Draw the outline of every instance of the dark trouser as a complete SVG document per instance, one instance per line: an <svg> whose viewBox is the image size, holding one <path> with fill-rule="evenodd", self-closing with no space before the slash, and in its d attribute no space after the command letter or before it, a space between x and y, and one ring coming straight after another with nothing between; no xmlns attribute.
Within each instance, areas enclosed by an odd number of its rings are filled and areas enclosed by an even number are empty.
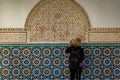
<svg viewBox="0 0 120 80"><path fill-rule="evenodd" d="M76 80L80 80L81 79L82 67L79 68L75 70L74 69L70 69L70 80L75 80L76 77Z"/></svg>

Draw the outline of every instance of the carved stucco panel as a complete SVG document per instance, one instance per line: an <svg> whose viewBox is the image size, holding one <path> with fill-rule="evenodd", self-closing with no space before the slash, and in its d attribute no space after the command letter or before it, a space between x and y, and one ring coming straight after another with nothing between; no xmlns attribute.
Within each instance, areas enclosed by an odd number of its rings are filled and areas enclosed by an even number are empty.
<svg viewBox="0 0 120 80"><path fill-rule="evenodd" d="M20 32L16 33L11 33L13 32L9 33L11 32L8 32L4 33L0 33L0 43L22 43L27 41L26 38L26 33L18 33Z"/></svg>
<svg viewBox="0 0 120 80"><path fill-rule="evenodd" d="M90 26L88 18L86 15L86 13L81 6L74 2L76 1L72 0L44 0L40 2L39 2L32 10L28 16L27 20L26 21L25 27L28 31L29 39L31 40L28 42L67 42L71 39L75 37L79 37L82 36L84 38L86 35L86 31L87 33L88 29Z"/></svg>
<svg viewBox="0 0 120 80"><path fill-rule="evenodd" d="M96 43L94 42L101 43L119 43L120 41L120 33L116 33L118 32L114 33L90 33L89 36L89 42L93 42Z"/></svg>

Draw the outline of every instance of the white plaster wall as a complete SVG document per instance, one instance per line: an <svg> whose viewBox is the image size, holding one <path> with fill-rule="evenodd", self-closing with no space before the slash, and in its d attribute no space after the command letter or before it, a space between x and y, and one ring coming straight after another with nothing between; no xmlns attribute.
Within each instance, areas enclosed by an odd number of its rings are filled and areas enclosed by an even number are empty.
<svg viewBox="0 0 120 80"><path fill-rule="evenodd" d="M26 18L30 11L39 0L0 0L0 28L4 28L2 27L7 28L9 27L10 29L11 27L14 28L14 27L17 28L23 28L26 20Z"/></svg>
<svg viewBox="0 0 120 80"><path fill-rule="evenodd" d="M120 0L75 0L80 3L86 11L88 15L91 22L91 26L94 27L116 27L120 28Z"/></svg>
<svg viewBox="0 0 120 80"><path fill-rule="evenodd" d="M92 27L116 27L120 28L120 0L76 0L77 2L81 4L86 11L89 17L91 24ZM15 28L23 28L28 14L29 14L30 11L33 7L39 0L0 0L0 28L6 28L10 27Z"/></svg>

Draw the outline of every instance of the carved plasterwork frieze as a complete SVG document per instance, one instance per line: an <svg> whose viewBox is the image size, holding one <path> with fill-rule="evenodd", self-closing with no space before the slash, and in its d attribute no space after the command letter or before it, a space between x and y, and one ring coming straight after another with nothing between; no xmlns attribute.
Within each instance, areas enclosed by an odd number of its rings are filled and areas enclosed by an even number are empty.
<svg viewBox="0 0 120 80"><path fill-rule="evenodd" d="M89 30L88 41L88 42L97 43L120 43L120 28L92 28Z"/></svg>
<svg viewBox="0 0 120 80"><path fill-rule="evenodd" d="M73 0L42 0L33 8L27 18L25 25L25 28L26 30L27 28L29 37L28 35L29 41L27 42L67 42L71 39L75 37L82 37L82 39L85 39L86 33L90 27L90 25L88 17L86 13L82 7Z"/></svg>
<svg viewBox="0 0 120 80"><path fill-rule="evenodd" d="M26 33L21 33L17 32L19 33L0 33L0 43L26 43L27 39L26 41Z"/></svg>
<svg viewBox="0 0 120 80"><path fill-rule="evenodd" d="M26 20L25 24L25 28L0 28L0 43L42 43L40 42L48 43L52 43L50 42L57 43L65 43L69 42L69 40L75 37L79 37L82 38L83 42L88 43L120 43L120 28L93 28L90 26L90 22L88 18L87 14L84 10L78 3L73 0L43 0L37 3L30 12Z"/></svg>
<svg viewBox="0 0 120 80"><path fill-rule="evenodd" d="M0 28L0 32L26 32L26 29L22 28Z"/></svg>
<svg viewBox="0 0 120 80"><path fill-rule="evenodd" d="M21 28L0 28L0 43L26 43L27 41L27 31L25 29Z"/></svg>
<svg viewBox="0 0 120 80"><path fill-rule="evenodd" d="M106 33L113 32L120 32L120 28L91 28L90 27L89 32L98 32L96 33L103 32L103 33L106 32Z"/></svg>

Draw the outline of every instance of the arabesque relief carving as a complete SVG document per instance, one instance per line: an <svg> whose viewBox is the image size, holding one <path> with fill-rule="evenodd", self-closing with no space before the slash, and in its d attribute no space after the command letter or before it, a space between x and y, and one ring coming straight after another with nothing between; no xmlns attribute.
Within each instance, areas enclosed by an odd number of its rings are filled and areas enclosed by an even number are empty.
<svg viewBox="0 0 120 80"><path fill-rule="evenodd" d="M120 43L120 28L92 28L87 14L83 8L74 0L41 0L33 7L27 17L24 28L1 28L0 31L0 43L65 43L69 42L69 40L75 37L81 37L83 42L88 43Z"/></svg>
<svg viewBox="0 0 120 80"><path fill-rule="evenodd" d="M82 39L84 39L89 28L90 28L90 23L87 14L82 7L73 0L43 0L37 4L31 11L27 18L25 25L25 29L29 30L28 31L29 39L30 42L67 42L71 39L77 37L82 37Z"/></svg>
<svg viewBox="0 0 120 80"><path fill-rule="evenodd" d="M91 43L91 42L94 43L120 43L120 28L91 28L89 31L88 37L89 35L88 40L88 42Z"/></svg>
<svg viewBox="0 0 120 80"><path fill-rule="evenodd" d="M21 28L0 28L0 43L26 43L27 41L27 37L26 39L27 35L27 31L25 29Z"/></svg>

